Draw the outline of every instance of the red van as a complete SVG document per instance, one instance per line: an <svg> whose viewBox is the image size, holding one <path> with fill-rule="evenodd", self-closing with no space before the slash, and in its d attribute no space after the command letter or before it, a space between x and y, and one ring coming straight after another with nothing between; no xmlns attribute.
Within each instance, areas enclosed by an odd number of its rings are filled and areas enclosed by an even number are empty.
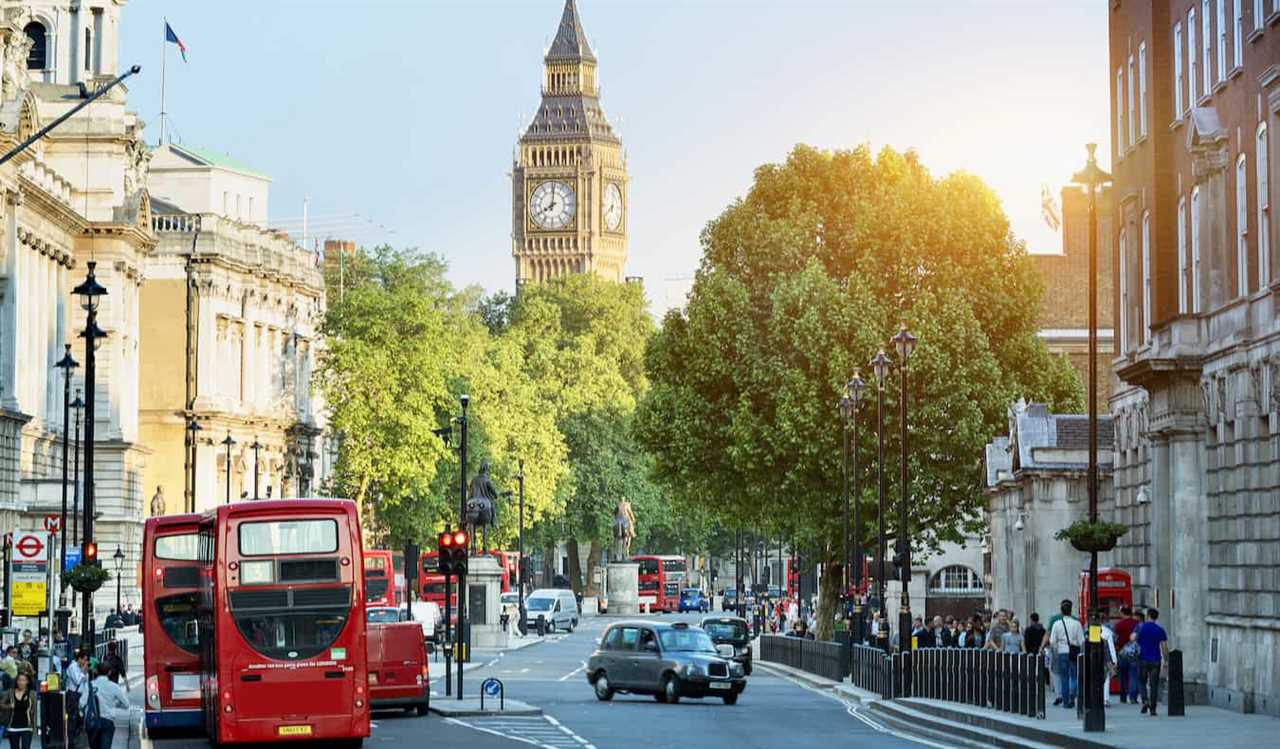
<svg viewBox="0 0 1280 749"><path fill-rule="evenodd" d="M368 623L367 634L368 686L372 709L397 709L416 710L421 715L427 714L429 707L429 672L426 648L420 623L415 622Z"/></svg>

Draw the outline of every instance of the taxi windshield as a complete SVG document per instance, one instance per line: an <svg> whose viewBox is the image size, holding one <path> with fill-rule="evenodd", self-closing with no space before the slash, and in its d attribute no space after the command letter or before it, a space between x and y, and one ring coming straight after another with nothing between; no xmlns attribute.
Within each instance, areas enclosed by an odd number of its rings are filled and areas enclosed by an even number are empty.
<svg viewBox="0 0 1280 749"><path fill-rule="evenodd" d="M664 651L673 652L707 652L712 653L716 652L713 642L706 632L694 629L669 629L660 632L661 645Z"/></svg>
<svg viewBox="0 0 1280 749"><path fill-rule="evenodd" d="M718 640L743 640L747 638L748 631L745 624L741 622L704 622L703 627L704 631L712 638Z"/></svg>

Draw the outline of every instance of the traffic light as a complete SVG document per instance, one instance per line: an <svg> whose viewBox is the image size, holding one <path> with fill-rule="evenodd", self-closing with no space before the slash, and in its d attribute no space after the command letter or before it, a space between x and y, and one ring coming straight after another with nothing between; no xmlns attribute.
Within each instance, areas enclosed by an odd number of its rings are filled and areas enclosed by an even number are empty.
<svg viewBox="0 0 1280 749"><path fill-rule="evenodd" d="M98 551L96 542L92 541L87 541L84 546L82 557L82 563L89 565L96 565L98 562Z"/></svg>
<svg viewBox="0 0 1280 749"><path fill-rule="evenodd" d="M420 549L417 543L409 543L405 545L404 554L404 567L406 580L412 583L417 580L419 569L419 563Z"/></svg>
<svg viewBox="0 0 1280 749"><path fill-rule="evenodd" d="M438 535L438 544L437 569L440 574L449 575L465 575L467 571L467 550L468 536L464 530L446 531Z"/></svg>

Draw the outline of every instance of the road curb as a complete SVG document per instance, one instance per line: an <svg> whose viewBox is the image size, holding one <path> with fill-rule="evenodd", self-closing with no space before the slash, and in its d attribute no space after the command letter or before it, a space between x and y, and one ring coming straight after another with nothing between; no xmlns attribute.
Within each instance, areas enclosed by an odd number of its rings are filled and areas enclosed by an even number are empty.
<svg viewBox="0 0 1280 749"><path fill-rule="evenodd" d="M500 709L498 698L486 700L486 706L482 709L478 698L455 700L447 699L432 701L430 708L431 713L447 718L480 717L534 717L544 715L541 708L519 701L509 699L505 701L505 709Z"/></svg>

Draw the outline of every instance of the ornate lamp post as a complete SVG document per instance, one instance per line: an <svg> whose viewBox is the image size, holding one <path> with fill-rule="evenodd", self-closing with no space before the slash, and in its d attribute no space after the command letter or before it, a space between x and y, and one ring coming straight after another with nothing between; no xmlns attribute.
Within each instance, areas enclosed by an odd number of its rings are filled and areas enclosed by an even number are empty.
<svg viewBox="0 0 1280 749"><path fill-rule="evenodd" d="M881 623L877 630L877 645L888 652L890 648L885 599L885 547L887 542L885 484L884 469L884 382L889 370L890 360L881 349L871 361L877 387L878 484L878 507L879 527L877 549L877 594Z"/></svg>
<svg viewBox="0 0 1280 749"><path fill-rule="evenodd" d="M523 468L523 460L519 460L517 477L518 481L519 497L518 553L518 568L517 572L518 586L519 629L523 635L526 629L525 586L526 569L523 540L524 522L524 488L525 474Z"/></svg>
<svg viewBox="0 0 1280 749"><path fill-rule="evenodd" d="M96 379L96 351L100 340L108 335L97 325L97 314L102 296L107 295L107 289L98 282L95 275L96 262L88 261L86 279L73 290L73 294L82 298L81 304L86 313L85 329L79 334L85 340L85 392L84 401L85 417L84 460L84 533L82 545L82 560L92 557L87 547L93 543L94 500L95 496L94 464ZM94 623L92 617L92 593L86 592L82 596L82 626L87 644L93 644Z"/></svg>
<svg viewBox="0 0 1280 749"><path fill-rule="evenodd" d="M225 503L229 504L231 496L231 474L232 470L231 447L238 443L231 435L230 429L225 438L221 443L226 449L226 462Z"/></svg>
<svg viewBox="0 0 1280 749"><path fill-rule="evenodd" d="M861 591L864 553L862 549L861 497L859 489L858 432L861 401L866 384L856 372L846 385L846 395L842 402L847 400L849 404L848 413L845 417L846 455L849 451L848 428L852 423L852 471L854 507L854 540L851 567L848 521L849 491L846 478L845 520L846 524L844 540L846 575L846 590L851 590L853 614L850 628L856 637L855 642L861 642L865 631Z"/></svg>
<svg viewBox="0 0 1280 749"><path fill-rule="evenodd" d="M255 434L254 441L250 446L254 453L254 462L253 497L255 500L259 499L259 452L264 446L259 441Z"/></svg>
<svg viewBox="0 0 1280 749"><path fill-rule="evenodd" d="M66 567L66 547L68 499L69 467L68 445L71 428L70 417L71 400L70 395L70 384L72 370L80 365L71 355L71 344L66 344L64 355L54 366L62 371L64 383L64 409L62 449L62 478L61 513L59 530L60 540L59 575L60 579ZM60 599L60 607L65 605L65 594ZM61 590L65 591L65 583Z"/></svg>
<svg viewBox="0 0 1280 749"><path fill-rule="evenodd" d="M1087 293L1089 298L1088 335L1088 474L1087 483L1089 516L1091 524L1098 522L1098 483L1097 346L1097 204L1097 188L1111 180L1111 176L1097 165L1095 154L1096 144L1089 143L1087 147L1088 156L1086 166L1073 176L1073 181L1086 187L1089 207L1088 236L1089 267ZM1085 672L1080 679L1084 700L1084 731L1105 731L1105 718L1102 690L1102 642L1095 640L1093 634L1101 625L1101 614L1098 605L1098 554L1095 550L1090 552L1089 581L1089 634L1085 643Z"/></svg>
<svg viewBox="0 0 1280 749"><path fill-rule="evenodd" d="M190 452L190 464L189 491L187 512L192 513L196 512L197 461L199 433L203 429L195 419L191 418L187 426L188 438L188 444Z"/></svg>
<svg viewBox="0 0 1280 749"><path fill-rule="evenodd" d="M116 571L117 590L115 611L118 617L121 610L121 579L125 557L121 547L118 545L113 557Z"/></svg>
<svg viewBox="0 0 1280 749"><path fill-rule="evenodd" d="M79 544L79 505L80 495L79 484L80 480L81 420L84 403L81 397L81 390L77 389L75 398L70 405L71 409L75 412L74 465L72 480L73 507L71 519L72 525L72 541L73 545Z"/></svg>
<svg viewBox="0 0 1280 749"><path fill-rule="evenodd" d="M900 402L900 440L901 444L900 477L901 490L897 544L900 569L900 579L902 588L899 618L899 644L901 652L909 652L912 648L912 620L909 597L909 586L911 575L910 534L908 514L908 474L907 451L908 440L907 401L907 372L908 362L917 340L908 330L904 321L899 332L891 339L899 356Z"/></svg>

